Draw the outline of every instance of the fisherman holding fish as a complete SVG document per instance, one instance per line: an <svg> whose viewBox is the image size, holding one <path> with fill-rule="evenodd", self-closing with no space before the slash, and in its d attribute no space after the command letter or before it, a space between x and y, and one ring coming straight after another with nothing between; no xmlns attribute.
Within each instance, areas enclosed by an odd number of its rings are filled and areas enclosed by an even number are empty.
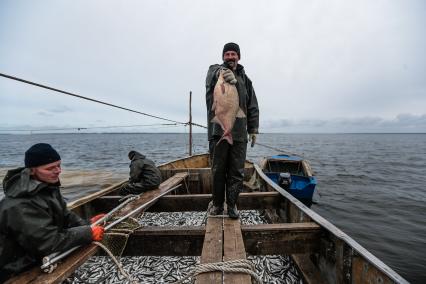
<svg viewBox="0 0 426 284"><path fill-rule="evenodd" d="M223 64L216 64L209 67L206 80L206 98L208 125L209 152L212 163L213 193L212 205L209 209L209 215L222 215L224 210L225 192L228 216L236 220L239 216L236 205L239 194L243 189L244 167L248 140L254 146L259 125L259 110L256 96L251 81L245 73L244 67L238 63L241 57L239 45L231 42L224 45L222 56Z"/></svg>
<svg viewBox="0 0 426 284"><path fill-rule="evenodd" d="M60 192L60 185L59 176L61 172L61 159L59 154L51 145L44 143L38 143L29 148L25 153L25 167L18 168L8 171L3 181L3 187L6 197L0 201L0 283L19 273L29 269L36 265L41 264L42 258L56 252L66 251L77 246L89 244L93 241L101 241L103 237L104 227L91 225L69 210ZM100 214L91 219L92 224L104 215Z"/></svg>

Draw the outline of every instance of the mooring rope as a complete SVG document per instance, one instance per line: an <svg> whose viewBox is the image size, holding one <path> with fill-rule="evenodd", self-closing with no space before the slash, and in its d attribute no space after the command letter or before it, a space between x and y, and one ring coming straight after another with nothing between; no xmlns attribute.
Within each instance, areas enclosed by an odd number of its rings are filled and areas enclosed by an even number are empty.
<svg viewBox="0 0 426 284"><path fill-rule="evenodd" d="M253 277L256 282L260 284L263 283L262 279L254 272L255 268L253 264L249 260L243 259L236 260L232 260L223 262L210 263L200 264L195 268L185 277L173 283L174 284L180 284L187 280L192 278L202 273L212 272L216 271L236 273L243 273L248 274Z"/></svg>
<svg viewBox="0 0 426 284"><path fill-rule="evenodd" d="M0 73L0 76L6 78L24 83L35 86L53 91L70 96L85 100L90 101L101 104L120 109L135 113L154 118L175 123L181 125L188 125L188 122L181 122L174 120L142 112L128 108L117 105L99 100L76 94L56 88L34 82L13 76L2 73ZM207 128L206 126L191 122L191 124L198 127Z"/></svg>
<svg viewBox="0 0 426 284"><path fill-rule="evenodd" d="M299 154L295 153L294 153L277 148L271 146L256 142L255 146L256 145L257 145L273 150L278 152L278 153L287 155L292 156L297 156L303 158L303 156Z"/></svg>

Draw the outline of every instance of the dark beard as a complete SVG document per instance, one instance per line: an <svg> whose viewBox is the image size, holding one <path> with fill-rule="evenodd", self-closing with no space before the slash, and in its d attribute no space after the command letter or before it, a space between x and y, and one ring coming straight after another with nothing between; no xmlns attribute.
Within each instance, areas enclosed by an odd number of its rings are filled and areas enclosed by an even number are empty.
<svg viewBox="0 0 426 284"><path fill-rule="evenodd" d="M230 69L231 69L235 66L233 66L228 63L232 63L236 64L235 61L231 60L227 60L229 61L224 62L225 67L229 68Z"/></svg>

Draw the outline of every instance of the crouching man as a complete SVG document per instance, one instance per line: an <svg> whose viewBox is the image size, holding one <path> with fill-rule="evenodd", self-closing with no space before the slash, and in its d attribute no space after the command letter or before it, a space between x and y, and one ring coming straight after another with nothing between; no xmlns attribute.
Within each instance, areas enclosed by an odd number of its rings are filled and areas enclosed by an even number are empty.
<svg viewBox="0 0 426 284"><path fill-rule="evenodd" d="M135 194L139 194L144 192L158 188L161 182L161 174L160 170L156 167L154 162L142 154L136 151L131 151L128 153L128 157L131 161L129 167L130 167L129 180L128 184L122 188L121 187L120 194L122 195Z"/></svg>
<svg viewBox="0 0 426 284"><path fill-rule="evenodd" d="M104 228L100 226L91 227L89 223L67 209L66 204L59 190L60 183L59 178L61 171L61 158L57 151L48 144L40 143L32 146L25 153L25 167L8 171L3 181L3 186L5 197L0 203L0 283L19 273L41 264L42 258L55 252L68 250L76 246L90 244L93 240L98 241L102 240Z"/></svg>

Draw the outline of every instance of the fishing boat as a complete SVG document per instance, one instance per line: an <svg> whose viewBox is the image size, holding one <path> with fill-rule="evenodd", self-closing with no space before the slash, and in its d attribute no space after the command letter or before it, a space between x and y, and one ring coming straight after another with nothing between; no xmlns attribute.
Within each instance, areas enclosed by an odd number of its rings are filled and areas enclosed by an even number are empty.
<svg viewBox="0 0 426 284"><path fill-rule="evenodd" d="M233 263L254 255L290 255L304 283L408 283L408 282L346 234L302 203L268 176L260 166L246 160L245 169L244 191L240 195L237 206L239 210L257 210L262 212L267 220L268 224L244 225L238 220L231 219L226 216L208 216L204 226L144 226L133 231L129 237L122 256L200 256L200 263L205 265L215 263ZM99 213L114 211L115 217L125 218L139 215L144 212L169 212L206 211L211 197L211 169L208 154L200 154L169 162L159 166L164 182L156 189L119 203L122 198L116 191L123 185L125 181L84 197L68 204L69 208L86 219ZM51 273L44 273L38 266L10 280L6 283L60 283L92 256L99 254L101 250L95 243L87 246L78 248L61 258L56 267ZM213 269L195 276L195 283L254 283L253 277L245 272L219 272ZM52 258L44 258L45 267L54 263Z"/></svg>
<svg viewBox="0 0 426 284"><path fill-rule="evenodd" d="M313 197L317 181L310 166L309 162L301 157L294 155L281 154L277 155L271 156L265 158L261 161L260 166L267 177L291 194L304 204L310 207L312 204Z"/></svg>

